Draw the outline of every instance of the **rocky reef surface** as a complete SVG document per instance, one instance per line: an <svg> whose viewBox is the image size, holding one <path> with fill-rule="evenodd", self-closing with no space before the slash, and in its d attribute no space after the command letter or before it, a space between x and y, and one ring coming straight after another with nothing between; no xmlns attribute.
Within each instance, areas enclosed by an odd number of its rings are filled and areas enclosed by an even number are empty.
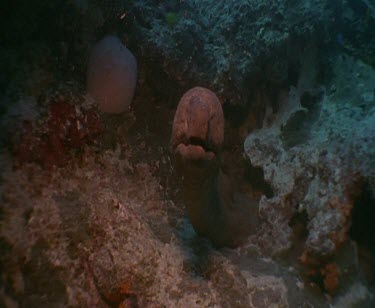
<svg viewBox="0 0 375 308"><path fill-rule="evenodd" d="M0 306L11 307L333 307L372 307L374 303L375 136L374 6L368 0L332 0L162 1L64 1L3 1L1 10L8 13L1 19L0 86ZM254 212L254 231L243 245L233 249L215 247L206 239L196 235L188 218L181 194L182 181L176 173L170 154L170 139L174 114L182 94L195 85L210 88L224 105L225 137L222 151L223 171L238 203L256 200L259 204ZM95 43L107 35L116 35L138 60L138 81L129 113L114 115L103 114L95 101L85 94L85 80L90 51Z"/></svg>
<svg viewBox="0 0 375 308"><path fill-rule="evenodd" d="M358 248L342 247L352 240L366 241L366 232L372 233L372 226L362 227L360 233L356 232L357 225L367 223L363 216L354 218L352 212L363 211L369 213L366 207L371 208L374 204L375 181L374 164L375 122L374 95L375 73L374 69L360 61L344 55L332 58L333 77L327 87L315 88L316 83L309 84L313 79L312 68L315 63L306 63L305 71L309 77L302 76L296 88L292 87L289 92L280 96L282 108L275 114L270 114L265 120L264 127L250 134L245 143L245 151L253 166L262 168L265 180L272 185L273 195L270 199L263 195L259 205L259 210L266 223L256 240L266 242L269 253L276 254L286 251L297 244L293 236L294 218L305 216L305 232L303 248L300 258L303 263L313 266L338 259L339 255ZM368 194L367 201L362 198L362 194ZM340 271L343 276L346 271L343 267ZM368 243L371 251L372 239ZM357 251L351 251L354 256ZM344 267L353 265L348 263Z"/></svg>
<svg viewBox="0 0 375 308"><path fill-rule="evenodd" d="M192 236L183 228L190 228L181 215L171 214L177 205L164 198L160 184L151 174L150 166L143 163L131 164L123 151L119 149L115 152L107 152L99 157L89 152L85 153L79 166L72 166L61 169L52 175L32 165L6 175L8 179L3 187L2 260L2 275L3 283L2 296L3 304L10 307L19 305L32 307L51 306L72 306L77 307L122 305L126 307L209 307L213 305L230 306L235 302L239 306L253 305L257 307L275 305L284 307L288 305L287 288L283 278L271 274L271 268L279 268L274 262L257 260L268 272L254 274L250 256L247 267L239 267L230 255L213 250L208 243L194 243ZM185 238L177 233L184 232Z"/></svg>

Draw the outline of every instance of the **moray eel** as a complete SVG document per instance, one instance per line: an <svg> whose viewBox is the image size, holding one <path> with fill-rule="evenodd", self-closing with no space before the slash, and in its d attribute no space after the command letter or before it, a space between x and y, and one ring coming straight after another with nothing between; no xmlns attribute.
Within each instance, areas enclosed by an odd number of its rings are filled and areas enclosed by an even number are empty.
<svg viewBox="0 0 375 308"><path fill-rule="evenodd" d="M180 101L175 114L172 131L171 144L176 169L182 178L182 194L188 210L189 217L194 228L197 233L210 239L215 246L235 247L241 244L252 231L252 207L234 201L229 181L220 168L220 154L224 140L224 118L221 103L213 92L204 88L196 87L184 94Z"/></svg>

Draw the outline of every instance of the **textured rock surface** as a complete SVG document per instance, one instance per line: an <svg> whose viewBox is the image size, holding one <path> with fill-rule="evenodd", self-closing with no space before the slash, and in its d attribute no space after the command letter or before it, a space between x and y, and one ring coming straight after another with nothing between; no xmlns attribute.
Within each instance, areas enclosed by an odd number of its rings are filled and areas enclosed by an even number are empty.
<svg viewBox="0 0 375 308"><path fill-rule="evenodd" d="M137 80L137 63L134 56L121 42L116 36L108 36L99 41L93 48L88 66L87 81L87 89L89 94L97 100L100 110L106 113L110 113L114 114L124 112L129 110L133 97Z"/></svg>
<svg viewBox="0 0 375 308"><path fill-rule="evenodd" d="M229 104L247 104L250 97L261 87L270 87L282 84L288 79L288 75L294 66L298 67L299 57L298 49L309 44L322 43L327 33L325 27L331 27L327 22L333 14L328 1L282 1L278 0L262 1L257 0L247 1L232 1L192 0L170 9L177 17L175 24L170 25L162 18L150 21L151 30L146 33L147 40L151 42L162 55L165 71L175 79L190 80L209 86ZM168 5L163 11L168 13ZM314 38L319 35L319 41ZM304 36L309 42L305 43Z"/></svg>
<svg viewBox="0 0 375 308"><path fill-rule="evenodd" d="M103 130L103 126L102 122L94 108L86 108L75 106L64 101L52 102L48 110L48 116L43 122L41 118L39 123L34 123L31 121L24 121L18 144L16 147L16 153L15 157L18 163L34 162L38 163L48 170L56 166L64 166L71 157L71 150L79 151L86 143L95 142L96 138Z"/></svg>
<svg viewBox="0 0 375 308"><path fill-rule="evenodd" d="M235 254L215 251L204 242L194 244L182 217L176 216L171 209L176 206L169 200L163 200L159 182L150 173L150 166L145 164L132 165L127 148L97 156L88 149L79 167L70 165L57 171L52 175L33 165L26 166L16 171L6 171L6 180L2 186L3 194L1 240L2 247L1 264L8 269L2 275L2 285L7 282L7 289L2 289L1 296L3 303L18 303L26 306L59 305L76 307L89 306L105 307L127 301L134 302L143 307L180 307L243 306L268 307L272 305L288 307L287 288L284 279L285 274L275 275L266 272L261 274L262 268L277 267L274 262L267 264L256 256L248 257L258 259L260 273L254 275L252 263L241 265L236 260ZM176 229L167 222L174 217L180 227ZM186 234L182 238L180 232Z"/></svg>
<svg viewBox="0 0 375 308"><path fill-rule="evenodd" d="M264 178L272 187L274 194L272 198L262 197L260 204L260 213L266 222L268 233L263 240L270 243L268 248L273 254L289 249L292 244L292 228L290 224L293 216L297 213L307 213L307 234L302 261L307 263L326 258L336 253L349 236L349 229L351 225L351 214L358 192L358 182L368 182L373 195L375 191L374 181L375 175L373 167L375 163L375 112L373 95L375 80L375 69L347 56L340 56L331 60L334 70L334 76L328 88L316 89L311 83L311 70L306 66L305 71L309 78L302 77L297 87L292 89L281 98L281 110L266 119L265 127L249 135L245 143L245 150L253 166L262 167L264 174Z"/></svg>

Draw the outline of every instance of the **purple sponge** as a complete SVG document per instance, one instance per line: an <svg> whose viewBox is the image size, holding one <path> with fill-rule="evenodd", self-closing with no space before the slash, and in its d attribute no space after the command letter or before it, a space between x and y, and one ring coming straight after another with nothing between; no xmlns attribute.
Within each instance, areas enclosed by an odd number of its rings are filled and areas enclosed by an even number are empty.
<svg viewBox="0 0 375 308"><path fill-rule="evenodd" d="M121 42L116 36L107 36L98 42L94 47L91 53L88 67L87 80L87 89L89 94L97 101L99 108L102 112L115 114L124 112L128 110L132 101L136 84L137 76L137 63L134 56Z"/></svg>

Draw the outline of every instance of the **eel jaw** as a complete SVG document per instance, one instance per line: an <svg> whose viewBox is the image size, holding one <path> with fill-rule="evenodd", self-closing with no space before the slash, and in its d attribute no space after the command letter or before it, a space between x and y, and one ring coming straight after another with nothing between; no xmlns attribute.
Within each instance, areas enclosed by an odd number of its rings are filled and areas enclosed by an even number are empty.
<svg viewBox="0 0 375 308"><path fill-rule="evenodd" d="M212 150L208 149L204 144L205 143L200 143L200 144L191 142L193 143L180 143L174 150L174 154L178 157L179 157L184 161L198 162L201 161L213 161L217 157L216 153Z"/></svg>
<svg viewBox="0 0 375 308"><path fill-rule="evenodd" d="M216 175L218 171L219 167L219 157L217 153L211 150L207 150L204 146L195 144L188 144L180 143L175 148L173 152L174 153L175 165L177 171L187 179L185 180L193 179L197 180L206 178L210 178Z"/></svg>

